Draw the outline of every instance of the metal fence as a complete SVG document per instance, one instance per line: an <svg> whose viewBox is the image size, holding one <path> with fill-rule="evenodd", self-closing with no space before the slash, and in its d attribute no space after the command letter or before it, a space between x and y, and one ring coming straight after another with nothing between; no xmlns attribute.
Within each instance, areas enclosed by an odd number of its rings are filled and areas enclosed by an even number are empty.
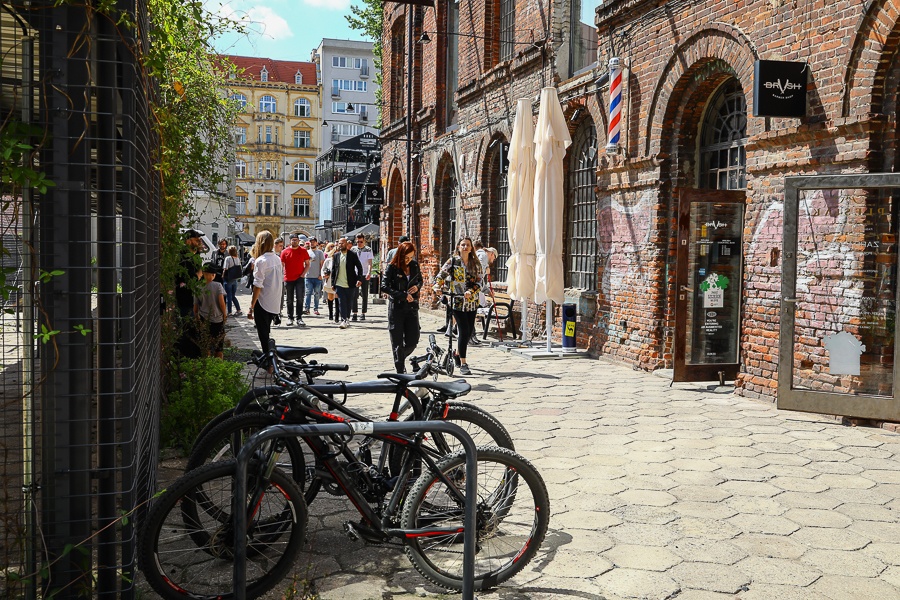
<svg viewBox="0 0 900 600"><path fill-rule="evenodd" d="M52 0L0 2L0 137L8 139L19 124L33 124L24 142L38 149L19 164L43 172L54 185L44 192L4 184L0 265L6 280L0 336L0 424L0 451L3 455L0 519L0 598L56 597L133 598L135 523L155 487L160 397L160 280L159 265L160 191L151 162L156 145L149 114L150 85L142 73L135 50L146 27L146 9L142 1L118 4L135 18L136 28L116 28L114 21L91 10L91 3L55 6Z"/></svg>

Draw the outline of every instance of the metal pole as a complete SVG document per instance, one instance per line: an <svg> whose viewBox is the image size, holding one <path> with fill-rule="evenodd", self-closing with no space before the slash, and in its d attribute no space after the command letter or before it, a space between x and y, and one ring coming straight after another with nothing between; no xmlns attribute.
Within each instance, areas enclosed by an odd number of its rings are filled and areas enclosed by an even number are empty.
<svg viewBox="0 0 900 600"><path fill-rule="evenodd" d="M547 352L550 353L552 352L552 301L548 298L546 302L546 322L547 344Z"/></svg>
<svg viewBox="0 0 900 600"><path fill-rule="evenodd" d="M406 110L406 180L405 199L407 215L406 222L406 234L412 238L412 155L411 149L412 123L412 99L413 53L415 47L413 37L414 33L413 20L414 13L412 5L407 5L407 87ZM416 247L421 248L419 239L413 239Z"/></svg>
<svg viewBox="0 0 900 600"><path fill-rule="evenodd" d="M266 441L280 437L305 437L336 434L382 435L427 432L447 433L457 438L463 446L465 453L466 499L464 522L463 576L462 600L474 600L474 567L476 544L476 504L473 500L477 498L477 449L471 437L458 425L443 421L421 422L355 422L319 425L278 425L267 427L250 437L238 453L233 491L232 508L234 532L234 600L246 600L246 550L247 508L245 504L249 463L257 448Z"/></svg>

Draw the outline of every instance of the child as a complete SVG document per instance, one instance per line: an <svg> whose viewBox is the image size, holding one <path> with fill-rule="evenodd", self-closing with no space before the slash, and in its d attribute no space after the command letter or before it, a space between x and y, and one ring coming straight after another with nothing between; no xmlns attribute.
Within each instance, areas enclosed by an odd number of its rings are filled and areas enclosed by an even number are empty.
<svg viewBox="0 0 900 600"><path fill-rule="evenodd" d="M201 322L200 328L202 343L209 343L208 347L217 358L223 358L224 334L225 323L227 319L224 287L213 279L222 271L218 266L210 262L203 265L202 271L204 282L202 289L195 298L194 312Z"/></svg>

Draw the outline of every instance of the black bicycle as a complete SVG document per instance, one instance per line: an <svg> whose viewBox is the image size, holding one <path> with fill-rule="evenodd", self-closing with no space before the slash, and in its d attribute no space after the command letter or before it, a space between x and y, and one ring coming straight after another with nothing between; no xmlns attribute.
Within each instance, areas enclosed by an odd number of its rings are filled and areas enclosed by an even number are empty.
<svg viewBox="0 0 900 600"><path fill-rule="evenodd" d="M438 458L423 445L427 434L370 436L385 445L404 448L398 475L376 469L363 454L349 450L349 436L306 437L321 467L361 514L358 522L345 524L348 534L374 544L399 539L417 570L436 585L461 590L465 503L476 501L476 535L475 588L482 591L510 579L533 558L545 536L549 521L549 499L542 478L527 460L507 449L478 448L477 498L465 498L465 457L461 452ZM165 598L231 598L232 591L234 533L231 522L231 493L235 464L231 461L206 465L185 474L155 502L148 515L139 546L139 563L150 585ZM295 482L277 468L279 451L296 438L279 438L263 445L249 471L256 474L249 484L246 502L248 518L248 598L257 597L275 586L287 572L301 546L305 531L306 505ZM316 408L322 397L303 387L292 392L297 410L285 416L284 424L333 423L343 420ZM467 390L467 383L421 381L410 383L451 398ZM422 473L412 485L408 483L419 469Z"/></svg>

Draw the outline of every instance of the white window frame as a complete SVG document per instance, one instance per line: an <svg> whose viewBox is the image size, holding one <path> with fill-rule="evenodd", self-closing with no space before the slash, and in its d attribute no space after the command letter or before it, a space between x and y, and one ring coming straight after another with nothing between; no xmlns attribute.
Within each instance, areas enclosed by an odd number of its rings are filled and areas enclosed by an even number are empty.
<svg viewBox="0 0 900 600"><path fill-rule="evenodd" d="M310 217L310 207L311 203L309 198L299 197L295 197L293 204L293 217Z"/></svg>
<svg viewBox="0 0 900 600"><path fill-rule="evenodd" d="M261 82L268 82L268 72L265 66L261 70L260 74L260 78Z"/></svg>
<svg viewBox="0 0 900 600"><path fill-rule="evenodd" d="M308 99L304 98L300 98L294 101L294 117L311 117L311 104ZM301 110L305 107L305 111Z"/></svg>
<svg viewBox="0 0 900 600"><path fill-rule="evenodd" d="M236 144L241 145L247 144L246 143L247 128L242 126L236 126L234 129L234 140Z"/></svg>
<svg viewBox="0 0 900 600"><path fill-rule="evenodd" d="M247 197L248 196L238 195L235 198L235 213L238 215L246 215Z"/></svg>
<svg viewBox="0 0 900 600"><path fill-rule="evenodd" d="M294 133L294 148L311 148L311 136L309 131L295 130ZM301 143L305 140L305 144Z"/></svg>
<svg viewBox="0 0 900 600"><path fill-rule="evenodd" d="M310 182L310 168L308 164L302 161L297 163L293 167L293 178L295 182Z"/></svg>
<svg viewBox="0 0 900 600"><path fill-rule="evenodd" d="M230 99L238 103L242 111L247 105L247 99L245 95L241 93L235 93L230 96Z"/></svg>
<svg viewBox="0 0 900 600"><path fill-rule="evenodd" d="M295 84L302 85L303 81L302 74L299 70L295 73Z"/></svg>
<svg viewBox="0 0 900 600"><path fill-rule="evenodd" d="M238 178L246 178L247 168L247 163L241 159L237 159L235 162L235 176Z"/></svg>
<svg viewBox="0 0 900 600"><path fill-rule="evenodd" d="M260 98L259 108L259 112L264 113L273 113L277 112L277 101L275 97L270 95L265 95Z"/></svg>

